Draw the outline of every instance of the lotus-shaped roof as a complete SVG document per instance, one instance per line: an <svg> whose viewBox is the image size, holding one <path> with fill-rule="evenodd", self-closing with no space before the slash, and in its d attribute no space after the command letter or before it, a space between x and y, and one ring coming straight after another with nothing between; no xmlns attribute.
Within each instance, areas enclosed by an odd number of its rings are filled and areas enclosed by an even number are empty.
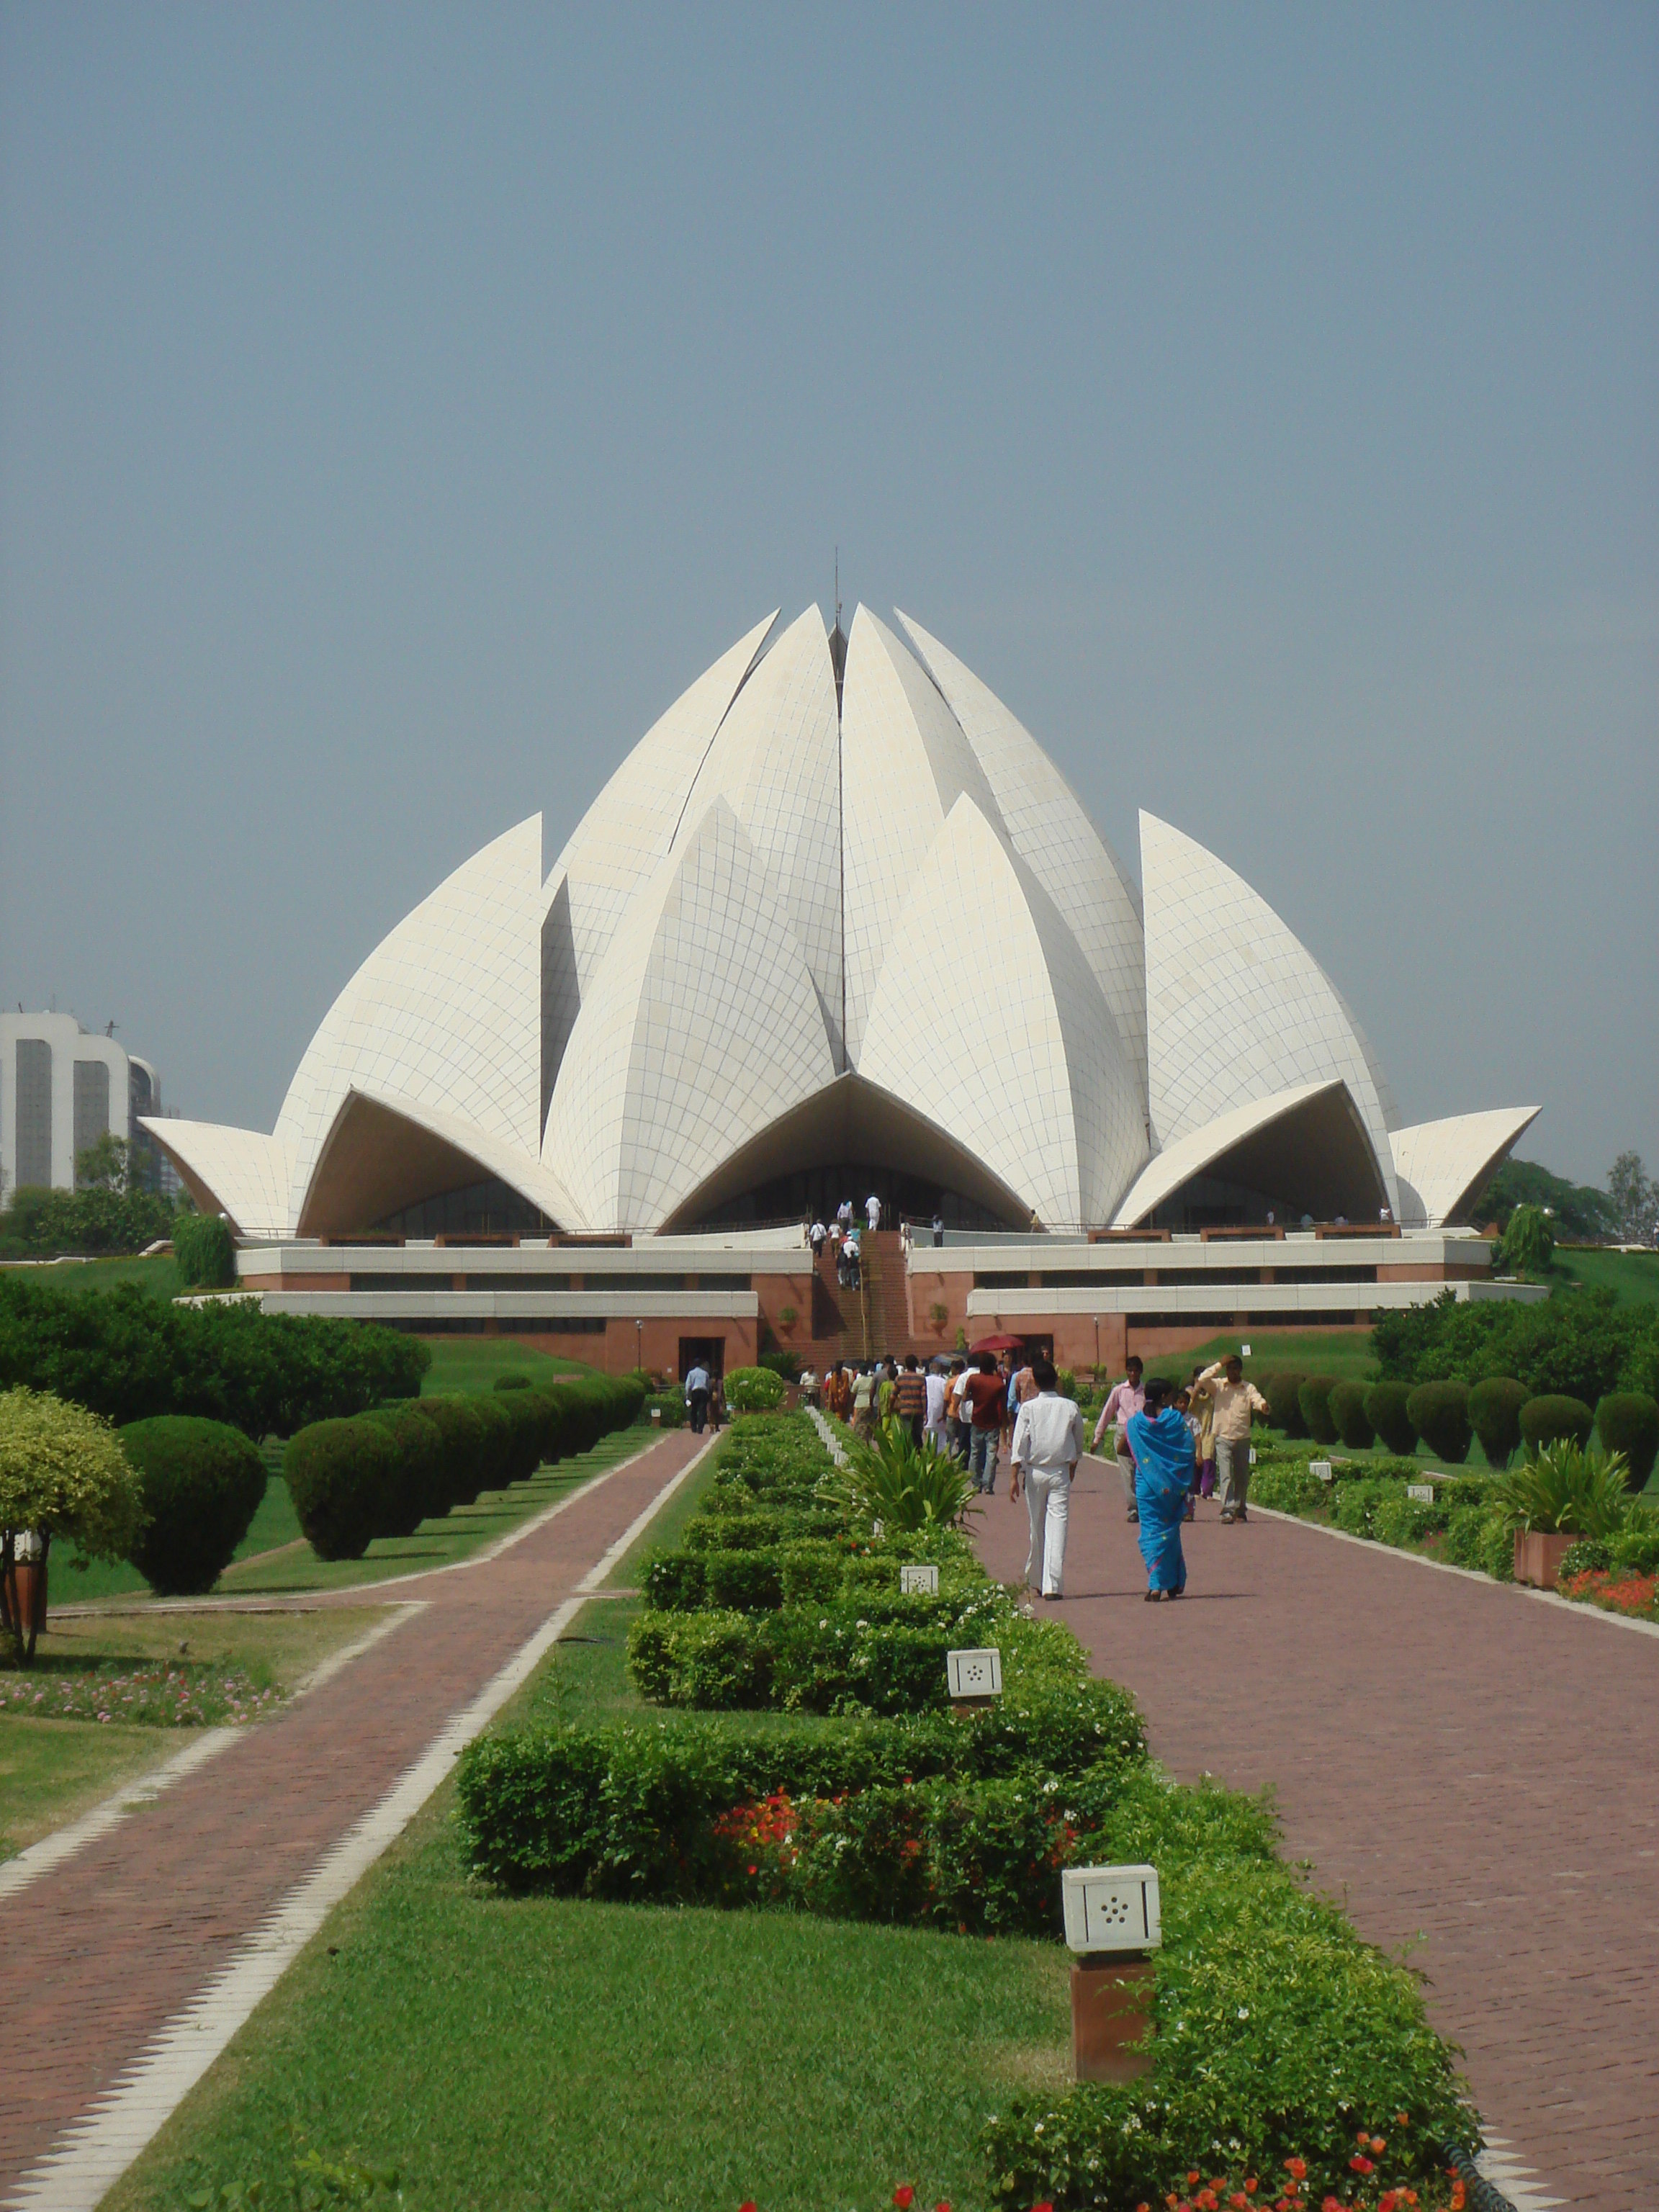
<svg viewBox="0 0 1659 2212"><path fill-rule="evenodd" d="M790 1171L880 1162L1012 1224L1136 1226L1198 1193L1222 1206L1264 1198L1293 1212L1435 1225L1454 1216L1537 1110L1512 1109L1402 1128L1364 1035L1325 971L1255 891L1194 839L1146 812L1140 818L1143 900L1062 776L1012 713L947 648L902 614L899 634L860 606L845 638L811 607L782 629L773 616L739 640L672 706L610 777L544 881L539 815L507 831L451 875L372 951L329 1010L295 1075L272 1135L171 1120L149 1123L197 1194L252 1238L363 1229L469 1185L496 1183L562 1231L672 1229L714 1217Z"/></svg>

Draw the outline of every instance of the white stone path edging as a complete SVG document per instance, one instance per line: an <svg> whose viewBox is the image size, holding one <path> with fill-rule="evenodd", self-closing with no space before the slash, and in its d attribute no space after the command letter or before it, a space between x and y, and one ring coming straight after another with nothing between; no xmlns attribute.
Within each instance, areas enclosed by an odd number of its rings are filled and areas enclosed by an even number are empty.
<svg viewBox="0 0 1659 2212"><path fill-rule="evenodd" d="M818 1407L809 1406L806 1409L812 1422L836 1467L844 1468L848 1463L846 1450Z"/></svg>
<svg viewBox="0 0 1659 2212"><path fill-rule="evenodd" d="M164 2029L131 2069L69 2130L46 2159L7 2199L9 2212L90 2212L149 2143L359 1880L396 1839L453 1769L454 1761L526 1680L653 1520L680 1489L718 1439L716 1433L669 1481L576 1586L580 1594L563 1601L469 1705L451 1719L380 1802L357 1822L264 1921L198 1997Z"/></svg>
<svg viewBox="0 0 1659 2212"><path fill-rule="evenodd" d="M132 1812L151 1802L164 1791L246 1735L253 1723L207 1729L162 1764L134 1778L76 1820L46 1836L0 1867L0 1899L9 1898L109 1832ZM284 1710L329 1680L401 1624L425 1609L421 1603L406 1602L389 1608L386 1618L325 1659L295 1686Z"/></svg>
<svg viewBox="0 0 1659 2212"><path fill-rule="evenodd" d="M1478 2171L1510 2201L1514 2212L1554 2212L1565 2206L1566 2200L1544 2192L1529 2169L1516 2158L1510 2145L1501 2138L1488 2136L1487 2147L1475 2160Z"/></svg>

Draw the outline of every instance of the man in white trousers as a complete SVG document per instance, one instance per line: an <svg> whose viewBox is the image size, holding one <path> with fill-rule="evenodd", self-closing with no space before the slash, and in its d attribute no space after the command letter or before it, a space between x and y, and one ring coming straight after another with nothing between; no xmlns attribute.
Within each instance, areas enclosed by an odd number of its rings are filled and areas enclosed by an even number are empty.
<svg viewBox="0 0 1659 2212"><path fill-rule="evenodd" d="M1056 1371L1051 1361L1042 1358L1033 1364L1037 1394L1022 1403L1013 1428L1012 1498L1018 1499L1024 1487L1031 1532L1024 1577L1028 1588L1039 1572L1041 1593L1046 1598L1061 1598L1071 1486L1084 1446L1083 1425L1078 1404L1058 1395Z"/></svg>

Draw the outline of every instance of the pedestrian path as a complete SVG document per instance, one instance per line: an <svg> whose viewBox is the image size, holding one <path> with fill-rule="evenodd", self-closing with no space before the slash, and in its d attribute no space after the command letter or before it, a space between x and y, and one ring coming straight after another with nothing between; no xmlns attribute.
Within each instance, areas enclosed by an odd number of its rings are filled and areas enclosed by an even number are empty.
<svg viewBox="0 0 1659 2212"><path fill-rule="evenodd" d="M398 1625L276 1718L247 1729L210 1759L102 1826L0 1900L0 1932L13 1988L26 1994L27 2019L0 2081L0 2201L88 2210L337 1899L420 1807L465 1743L515 1687L607 1564L711 1440L678 1431L595 1478L499 1555L381 1588L331 1594L338 1603L397 1606Z"/></svg>
<svg viewBox="0 0 1659 2212"><path fill-rule="evenodd" d="M1385 1547L1340 1542L1316 1528L1275 1518L1224 1528L1209 1503L1184 1533L1190 1583L1180 1603L1146 1606L1142 1565L1114 1473L1092 1458L1083 1462L1073 1495L1064 1602L1053 1607L1091 1650L1097 1670L1129 1687L1145 1711L1155 1754L1182 1780L1208 1771L1236 1789L1275 1790L1289 1858L1312 1862L1318 1887L1340 1899L1364 1936L1393 1951L1410 1943L1436 2027L1460 2045L1480 2109L1516 2176L1529 2172L1536 2196L1605 2212L1659 2204L1659 1642L1493 1583L1437 1572ZM1025 1565L1027 1519L999 1487L980 1521L981 1551L994 1575L1017 1578Z"/></svg>

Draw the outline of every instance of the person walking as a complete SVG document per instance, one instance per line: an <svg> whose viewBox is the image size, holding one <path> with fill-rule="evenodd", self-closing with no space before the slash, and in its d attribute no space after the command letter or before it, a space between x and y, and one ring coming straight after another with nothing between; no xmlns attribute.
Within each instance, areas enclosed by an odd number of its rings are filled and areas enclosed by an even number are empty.
<svg viewBox="0 0 1659 2212"><path fill-rule="evenodd" d="M842 1362L836 1358L825 1377L823 1394L824 1412L845 1423L850 1419L852 1409L852 1380Z"/></svg>
<svg viewBox="0 0 1659 2212"><path fill-rule="evenodd" d="M872 1364L866 1361L861 1364L852 1385L852 1422L855 1434L866 1442L872 1440L875 1428L877 1379Z"/></svg>
<svg viewBox="0 0 1659 2212"><path fill-rule="evenodd" d="M1189 1389L1182 1387L1175 1392L1173 1404L1187 1425L1194 1446L1194 1464L1183 1519L1188 1522L1195 1521L1195 1508L1200 1478L1198 1450L1203 1415L1194 1407Z"/></svg>
<svg viewBox="0 0 1659 2212"><path fill-rule="evenodd" d="M959 1356L952 1358L947 1386L947 1413L951 1451L965 1468L969 1464L971 1432L971 1405L966 1395L969 1377L966 1362Z"/></svg>
<svg viewBox="0 0 1659 2212"><path fill-rule="evenodd" d="M1006 1419L1006 1385L989 1353L979 1354L976 1370L968 1376L964 1401L970 1409L969 1473L981 1494L994 1494L1000 1437Z"/></svg>
<svg viewBox="0 0 1659 2212"><path fill-rule="evenodd" d="M878 1196L872 1192L865 1201L865 1210L869 1232L873 1236L879 1230L882 1211L882 1203Z"/></svg>
<svg viewBox="0 0 1659 2212"><path fill-rule="evenodd" d="M827 1225L819 1218L815 1218L810 1228L809 1240L815 1264L821 1259L828 1236Z"/></svg>
<svg viewBox="0 0 1659 2212"><path fill-rule="evenodd" d="M846 1272L846 1287L855 1291L861 1289L861 1250L860 1237L856 1231L850 1231L843 1243L842 1249Z"/></svg>
<svg viewBox="0 0 1659 2212"><path fill-rule="evenodd" d="M944 1242L945 1224L942 1214L936 1207L932 1218L932 1225L933 1243L935 1248L942 1248Z"/></svg>
<svg viewBox="0 0 1659 2212"><path fill-rule="evenodd" d="M907 1354L894 1386L893 1414L908 1430L914 1444L920 1449L929 1411L928 1378L921 1375L915 1354Z"/></svg>
<svg viewBox="0 0 1659 2212"><path fill-rule="evenodd" d="M878 1419L883 1425L894 1417L897 1380L897 1364L890 1353L878 1366L877 1403Z"/></svg>
<svg viewBox="0 0 1659 2212"><path fill-rule="evenodd" d="M1182 1595L1187 1578L1181 1531L1193 1474L1193 1441L1185 1420L1170 1401L1170 1384L1155 1377L1146 1387L1143 1409L1130 1416L1128 1433L1136 1475L1139 1547L1149 1575L1146 1601L1168 1601Z"/></svg>
<svg viewBox="0 0 1659 2212"><path fill-rule="evenodd" d="M707 1422L710 1394L710 1378L708 1370L702 1362L696 1361L687 1370L684 1388L690 1428L695 1434L703 1434Z"/></svg>
<svg viewBox="0 0 1659 2212"><path fill-rule="evenodd" d="M1199 1472L1198 1495L1206 1498L1213 1495L1216 1486L1213 1428L1213 1400L1200 1388L1203 1370L1201 1364L1194 1367L1188 1387L1189 1412L1197 1413L1200 1424L1195 1440L1195 1454Z"/></svg>
<svg viewBox="0 0 1659 2212"><path fill-rule="evenodd" d="M1125 1499L1127 1521L1136 1522L1139 1512L1133 1451L1128 1438L1128 1422L1145 1406L1146 1394L1142 1385L1143 1364L1138 1355L1130 1355L1126 1363L1126 1376L1109 1391L1094 1429L1093 1447L1097 1453L1109 1425L1115 1428L1115 1455Z"/></svg>
<svg viewBox="0 0 1659 2212"><path fill-rule="evenodd" d="M1015 1422L1012 1446L1011 1498L1017 1502L1024 1492L1031 1534L1024 1580L1029 1589L1036 1575L1042 1597L1059 1601L1063 1595L1063 1576L1072 1485L1083 1449L1083 1424L1077 1403L1059 1395L1057 1374L1051 1362L1042 1358L1034 1364L1035 1393L1022 1403Z"/></svg>
<svg viewBox="0 0 1659 2212"><path fill-rule="evenodd" d="M850 1197L844 1197L837 1208L836 1221L843 1243L852 1230L854 1220L854 1206Z"/></svg>
<svg viewBox="0 0 1659 2212"><path fill-rule="evenodd" d="M1197 1386L1212 1401L1214 1449L1221 1499L1221 1521L1227 1525L1248 1521L1247 1502L1250 1475L1249 1445L1252 1415L1269 1413L1267 1401L1243 1377L1242 1359L1236 1353L1205 1370Z"/></svg>
<svg viewBox="0 0 1659 2212"><path fill-rule="evenodd" d="M926 1392L926 1415L923 1431L924 1443L942 1453L951 1449L947 1428L948 1378L936 1363L930 1364L924 1378Z"/></svg>

